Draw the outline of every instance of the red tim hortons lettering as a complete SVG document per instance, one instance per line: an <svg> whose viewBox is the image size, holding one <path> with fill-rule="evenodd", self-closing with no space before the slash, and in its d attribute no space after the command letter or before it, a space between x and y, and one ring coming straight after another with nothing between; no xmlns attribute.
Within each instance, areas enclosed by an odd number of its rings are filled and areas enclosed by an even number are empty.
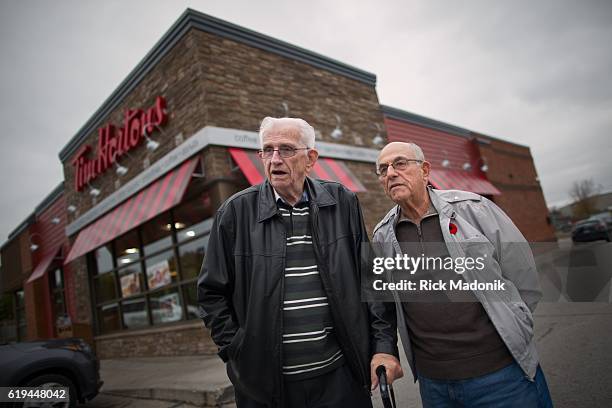
<svg viewBox="0 0 612 408"><path fill-rule="evenodd" d="M166 109L166 100L161 96L157 96L154 105L145 110L139 109L127 109L124 113L124 122L122 127L118 128L109 123L98 129L98 139L96 155L93 159L87 157L91 147L87 145L82 146L74 157L71 163L75 168L75 187L76 191L82 191L86 184L104 172L115 163L117 157L121 157L130 150L138 146L144 137L143 133L145 126L147 134L151 134L158 128L167 122L168 116Z"/></svg>
<svg viewBox="0 0 612 408"><path fill-rule="evenodd" d="M143 122L147 125L146 130L147 134L151 134L157 126L162 126L166 123L167 119L166 103L164 97L158 96L155 101L155 105L147 110L146 115L146 119L143 119Z"/></svg>
<svg viewBox="0 0 612 408"><path fill-rule="evenodd" d="M112 129L112 124L108 124L98 130L98 141L96 162L97 164L97 172L100 173L104 172L111 164L111 162L108 153L109 140L111 136Z"/></svg>
<svg viewBox="0 0 612 408"><path fill-rule="evenodd" d="M127 110L125 116L124 132L125 132L124 138L125 140L126 150L129 150L137 146L142 137L142 121L141 123L142 110Z"/></svg>
<svg viewBox="0 0 612 408"><path fill-rule="evenodd" d="M84 183L84 173L85 157L90 150L91 149L89 145L84 145L86 146L81 147L77 153L72 161L73 166L75 166L75 188L77 191L81 191L83 187Z"/></svg>

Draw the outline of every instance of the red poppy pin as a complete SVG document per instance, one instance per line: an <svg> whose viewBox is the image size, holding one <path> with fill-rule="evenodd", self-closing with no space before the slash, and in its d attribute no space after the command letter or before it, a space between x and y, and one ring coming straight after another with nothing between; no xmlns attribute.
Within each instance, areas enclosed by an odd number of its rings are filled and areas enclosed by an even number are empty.
<svg viewBox="0 0 612 408"><path fill-rule="evenodd" d="M457 233L458 229L456 225L454 223L450 222L449 225L449 230L452 235L455 235Z"/></svg>

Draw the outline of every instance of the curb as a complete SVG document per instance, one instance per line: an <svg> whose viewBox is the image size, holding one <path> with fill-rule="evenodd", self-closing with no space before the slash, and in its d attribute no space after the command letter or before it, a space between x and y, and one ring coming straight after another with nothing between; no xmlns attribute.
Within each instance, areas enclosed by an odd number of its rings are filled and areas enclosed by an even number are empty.
<svg viewBox="0 0 612 408"><path fill-rule="evenodd" d="M234 392L232 384L212 390L173 389L154 388L142 389L117 389L100 391L104 394L134 398L160 400L179 402L190 404L199 407L219 407L228 405L234 403Z"/></svg>

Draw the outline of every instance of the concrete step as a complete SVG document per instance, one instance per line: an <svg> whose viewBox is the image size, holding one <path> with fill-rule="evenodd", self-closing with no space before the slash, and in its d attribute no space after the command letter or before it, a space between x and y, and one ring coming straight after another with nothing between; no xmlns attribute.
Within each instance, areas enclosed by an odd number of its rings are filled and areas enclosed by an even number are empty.
<svg viewBox="0 0 612 408"><path fill-rule="evenodd" d="M176 357L160 357L101 360L101 376L105 383L101 390L103 394L132 398L167 401L171 401L201 407L211 407L230 406L234 400L233 388L225 373L225 364L216 356L180 356Z"/></svg>

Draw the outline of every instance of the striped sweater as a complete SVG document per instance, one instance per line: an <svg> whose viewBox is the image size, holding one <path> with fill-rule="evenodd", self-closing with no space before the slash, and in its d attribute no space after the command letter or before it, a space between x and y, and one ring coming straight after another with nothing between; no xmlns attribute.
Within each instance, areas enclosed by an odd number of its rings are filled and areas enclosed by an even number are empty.
<svg viewBox="0 0 612 408"><path fill-rule="evenodd" d="M284 281L283 322L283 372L286 380L299 380L315 377L333 370L344 363L343 355L336 337L326 294L318 270L312 240L308 202L302 201L292 207L279 200L277 201L286 229L286 259Z"/></svg>

